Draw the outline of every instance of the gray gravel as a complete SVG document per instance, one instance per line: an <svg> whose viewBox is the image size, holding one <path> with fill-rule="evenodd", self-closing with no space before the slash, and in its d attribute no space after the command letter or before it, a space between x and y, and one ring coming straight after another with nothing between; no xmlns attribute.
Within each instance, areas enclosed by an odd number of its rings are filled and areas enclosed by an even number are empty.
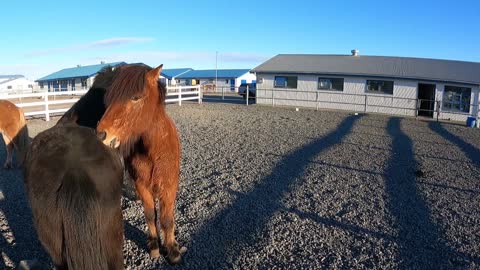
<svg viewBox="0 0 480 270"><path fill-rule="evenodd" d="M175 120L182 139L182 168L176 215L178 242L189 249L177 269L425 269L480 269L480 130L457 125L378 115L352 115L348 113L286 108L205 103L199 104L168 105L168 111ZM36 237L24 193L20 170L0 171L0 221L2 258L0 268L10 268L22 260L38 259L45 264L49 262ZM146 248L146 228L141 205L127 195L123 200L126 239L124 247L126 269L173 269L162 259L150 260ZM56 122L55 118L49 123L32 119L28 124L32 136ZM5 159L5 148L0 147L0 164Z"/></svg>

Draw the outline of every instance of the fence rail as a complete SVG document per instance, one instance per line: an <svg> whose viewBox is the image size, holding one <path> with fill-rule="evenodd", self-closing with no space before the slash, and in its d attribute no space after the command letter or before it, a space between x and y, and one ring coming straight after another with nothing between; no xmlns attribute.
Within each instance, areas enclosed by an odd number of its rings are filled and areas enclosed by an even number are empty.
<svg viewBox="0 0 480 270"><path fill-rule="evenodd" d="M46 120L49 121L52 114L64 113L70 109L72 105L80 99L88 90L80 90L78 91L67 91L47 92L43 92L20 94L0 94L0 99L5 99L12 100L15 105L25 110L25 116L33 116L44 115ZM198 103L202 103L202 94L199 86L181 86L177 87L167 87L167 96L165 102L168 103L177 103L181 105L183 101L187 101L198 100ZM35 101L35 99L39 99L42 101Z"/></svg>
<svg viewBox="0 0 480 270"><path fill-rule="evenodd" d="M450 119L460 121L469 117L474 117L478 127L480 116L480 111L479 104L463 104L462 108L457 103L447 102L440 100L433 100L413 98L397 97L379 94L364 94L348 93L329 91L311 91L291 89L269 89L257 89L256 94L256 103L275 106L280 105L307 107L330 109L339 109L368 112L376 112L392 114L397 114L417 117L422 115L439 119ZM460 107L458 110L448 109L456 106Z"/></svg>

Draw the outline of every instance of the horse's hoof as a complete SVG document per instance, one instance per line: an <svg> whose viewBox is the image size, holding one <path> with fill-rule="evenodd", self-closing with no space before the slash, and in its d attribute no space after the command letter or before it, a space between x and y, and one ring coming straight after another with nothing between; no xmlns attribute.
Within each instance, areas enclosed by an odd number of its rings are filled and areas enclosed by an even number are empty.
<svg viewBox="0 0 480 270"><path fill-rule="evenodd" d="M180 250L176 249L173 250L172 249L166 257L165 257L167 261L170 265L174 265L178 264L181 260L181 258L182 254L181 254Z"/></svg>
<svg viewBox="0 0 480 270"><path fill-rule="evenodd" d="M153 258L158 258L160 257L160 253L159 249L153 249L155 250L150 250L150 257Z"/></svg>
<svg viewBox="0 0 480 270"><path fill-rule="evenodd" d="M173 265L178 264L181 260L182 255L187 251L187 248L185 247L181 247L180 249L178 244L168 250L170 251L168 253L165 257L167 261L170 265Z"/></svg>

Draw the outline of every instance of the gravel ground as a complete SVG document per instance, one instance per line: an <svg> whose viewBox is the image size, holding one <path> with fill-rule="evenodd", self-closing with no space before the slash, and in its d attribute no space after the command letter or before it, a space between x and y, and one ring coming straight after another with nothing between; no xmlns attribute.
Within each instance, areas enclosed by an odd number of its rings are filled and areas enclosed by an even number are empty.
<svg viewBox="0 0 480 270"><path fill-rule="evenodd" d="M204 104L167 105L167 109L176 122L182 141L182 168L176 215L178 242L189 249L177 269L457 269L480 269L480 130L457 125L378 115L354 115L344 112L319 111L285 108L204 103ZM4 171L0 172L0 245L2 253L0 268L10 268L21 260L37 258L48 265L48 257L42 249L34 232L19 170ZM146 248L146 228L141 205L127 195L123 200L125 227L125 264L127 269L173 269L162 259L150 260ZM41 120L31 120L28 124L32 136L55 123L55 119L48 123ZM0 163L6 158L3 145L0 149Z"/></svg>

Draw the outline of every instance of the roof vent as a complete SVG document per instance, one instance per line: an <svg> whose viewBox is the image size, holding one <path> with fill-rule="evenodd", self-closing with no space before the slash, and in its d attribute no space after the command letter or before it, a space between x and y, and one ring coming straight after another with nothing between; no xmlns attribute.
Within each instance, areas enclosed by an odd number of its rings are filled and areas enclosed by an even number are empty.
<svg viewBox="0 0 480 270"><path fill-rule="evenodd" d="M359 54L359 50L355 49L351 50L352 57L353 56L358 56Z"/></svg>
<svg viewBox="0 0 480 270"><path fill-rule="evenodd" d="M104 63L105 65L105 61L104 61L99 62L103 65Z"/></svg>

